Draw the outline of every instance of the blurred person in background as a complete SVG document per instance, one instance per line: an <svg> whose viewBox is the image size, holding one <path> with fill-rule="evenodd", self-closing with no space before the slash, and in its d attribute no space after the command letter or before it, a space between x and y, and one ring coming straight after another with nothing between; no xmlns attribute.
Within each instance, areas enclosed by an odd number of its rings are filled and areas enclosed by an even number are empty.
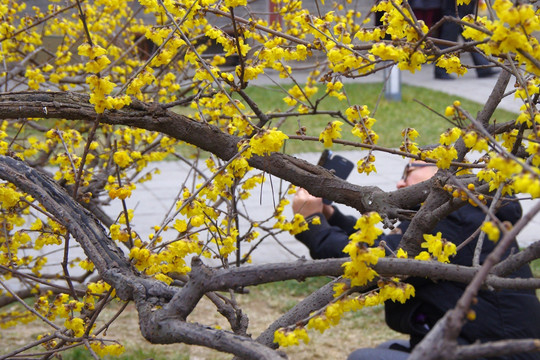
<svg viewBox="0 0 540 360"><path fill-rule="evenodd" d="M402 360L407 359L414 346L419 343L435 324L446 312L454 307L466 288L466 284L448 281L434 282L426 278L411 278L406 280L415 287L415 296L403 304L390 301L385 302L385 320L388 326L394 330L409 335L409 340L389 340L375 348L364 348L356 350L350 354L348 360ZM509 339L540 338L540 304L534 290L505 290L498 291L480 290L477 297L478 301L472 308L476 314L476 320L468 322L463 328L458 339L458 344L468 344ZM303 215L309 223L309 229L295 236L300 241L308 247L312 258L317 259L344 257L349 256L342 251L349 242L349 235L355 232L356 217L345 215L335 206L323 204L322 199L311 195L304 189L298 189L293 201L293 211ZM471 236L483 223L485 215L481 209L468 204L455 211L440 221L431 233L442 232L442 237L458 246ZM436 164L414 161L407 164L396 187L401 188L428 180L437 172ZM522 217L522 209L518 201L503 201L495 214L500 220L514 224ZM464 246L449 260L453 264L471 266L478 236ZM389 234L380 236L379 242L383 240L392 251L397 251L402 235L409 225L410 221L403 221ZM540 360L540 352L510 355L496 358L500 360ZM486 240L483 244L480 259L481 264L497 245L492 241ZM522 278L532 278L532 272L527 264L515 272L509 277ZM503 257L519 251L518 244L514 241ZM320 217L320 224L316 225L309 220L316 216Z"/></svg>

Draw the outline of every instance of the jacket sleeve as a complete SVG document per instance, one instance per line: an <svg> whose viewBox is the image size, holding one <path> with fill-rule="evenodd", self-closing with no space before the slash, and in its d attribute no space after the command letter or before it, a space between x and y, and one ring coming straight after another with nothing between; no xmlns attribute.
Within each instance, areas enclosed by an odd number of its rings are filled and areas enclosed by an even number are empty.
<svg viewBox="0 0 540 360"><path fill-rule="evenodd" d="M328 223L332 226L340 227L348 236L355 232L354 226L356 225L357 219L356 217L348 215L344 215L337 207L334 207L334 212L332 216L328 219Z"/></svg>
<svg viewBox="0 0 540 360"><path fill-rule="evenodd" d="M347 233L341 228L337 226L332 226L326 219L323 214L315 214L312 216L319 216L321 224L315 226L311 221L309 225L309 229L294 236L300 241L307 246L313 259L336 258L348 256L343 251L344 247L349 243L349 238Z"/></svg>

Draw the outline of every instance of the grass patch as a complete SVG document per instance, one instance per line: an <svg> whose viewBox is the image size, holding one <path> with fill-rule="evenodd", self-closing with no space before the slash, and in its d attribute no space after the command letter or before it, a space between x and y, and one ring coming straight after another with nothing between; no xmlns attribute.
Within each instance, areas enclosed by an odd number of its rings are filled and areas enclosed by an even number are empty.
<svg viewBox="0 0 540 360"><path fill-rule="evenodd" d="M531 270L533 274L534 277L540 278L540 259L536 259L530 263Z"/></svg>
<svg viewBox="0 0 540 360"><path fill-rule="evenodd" d="M379 136L379 145L389 147L399 147L402 141L401 130L407 127L415 128L421 134L417 141L421 145L438 143L440 134L453 125L420 103L427 105L436 112L443 114L446 107L452 104L455 99L461 101L462 107L474 115L482 108L481 104L459 97L416 86L402 84L402 102L389 101L382 97L377 105L383 87L382 83L357 83L344 85L344 90L347 94L351 104L367 105L378 122L372 128ZM281 100L286 96L279 87L261 87L253 86L246 89L247 93L260 107L264 112L272 111L283 112L289 107ZM308 135L318 137L320 133L333 118L328 115L311 115L287 118L280 127L282 131L290 135L294 135L300 126L306 126ZM287 144L287 152L292 153L311 152L320 151L323 147L321 143L295 140L289 140ZM327 97L320 103L319 110L341 110L343 114L348 105L345 101L341 102L334 97ZM515 119L516 114L503 110L497 110L493 117L500 122ZM350 126L343 124L342 129L342 139L354 141L360 140L350 132ZM272 126L276 126L278 121L274 120Z"/></svg>
<svg viewBox="0 0 540 360"><path fill-rule="evenodd" d="M327 277L315 277L313 278L309 278L303 281L291 280L265 284L250 288L250 296L267 302L269 306L283 313L289 310L296 305L299 301L331 281L331 279ZM275 294L280 294L280 296L275 297Z"/></svg>

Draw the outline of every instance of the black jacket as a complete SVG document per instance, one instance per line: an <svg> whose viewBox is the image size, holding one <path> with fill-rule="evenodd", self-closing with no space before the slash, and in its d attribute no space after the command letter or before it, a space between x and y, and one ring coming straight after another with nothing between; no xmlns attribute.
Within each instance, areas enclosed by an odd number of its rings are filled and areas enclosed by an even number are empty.
<svg viewBox="0 0 540 360"><path fill-rule="evenodd" d="M540 338L540 304L534 291L523 291L509 290L495 291L481 290L478 296L478 303L472 307L476 313L476 320L468 322L462 330L459 341L463 343L472 343L478 340L482 342L506 339L531 338ZM416 296L404 304L387 301L385 305L386 322L392 329L410 335L412 346L416 345L430 329L449 309L453 308L465 289L465 284L446 281L433 282L427 279L412 278L407 281L416 287ZM310 229L295 236L309 248L311 256L316 259L348 256L341 250L349 243L348 235L354 232L355 218L351 216L345 216L336 208L333 216L327 221L322 214L318 214L321 220L321 225L310 225ZM486 215L478 208L466 205L439 222L432 234L441 231L442 237L458 245L468 238L482 223ZM498 219L514 224L522 215L521 207L518 202L508 202L497 211ZM452 264L471 266L477 239L468 243L451 260ZM382 235L379 240L385 240L389 247L396 251L402 235ZM495 358L518 360L540 359L540 353L524 353L506 357ZM482 263L496 245L486 237L480 257ZM526 278L532 276L529 266L525 266L514 273L512 277ZM505 257L519 249L515 242L506 253ZM398 226L402 233L407 229L409 222L403 222Z"/></svg>

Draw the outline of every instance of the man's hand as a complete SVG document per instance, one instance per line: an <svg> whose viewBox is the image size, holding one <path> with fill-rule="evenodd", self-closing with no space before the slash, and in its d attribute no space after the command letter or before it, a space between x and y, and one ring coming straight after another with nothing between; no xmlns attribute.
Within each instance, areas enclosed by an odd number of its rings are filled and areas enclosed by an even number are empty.
<svg viewBox="0 0 540 360"><path fill-rule="evenodd" d="M299 188L297 191L293 200L292 209L295 214L297 213L303 215L304 217L308 217L316 213L322 213L327 219L333 214L334 210L332 206L323 204L322 198L316 197L310 194L303 188Z"/></svg>

